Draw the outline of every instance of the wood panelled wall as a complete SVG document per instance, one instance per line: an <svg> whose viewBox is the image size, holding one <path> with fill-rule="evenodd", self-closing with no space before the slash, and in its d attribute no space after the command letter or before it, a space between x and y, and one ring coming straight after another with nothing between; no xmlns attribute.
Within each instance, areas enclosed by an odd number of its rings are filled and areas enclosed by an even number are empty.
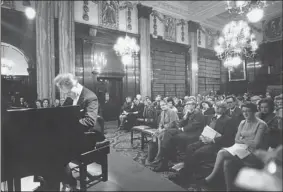
<svg viewBox="0 0 283 192"><path fill-rule="evenodd" d="M134 96L139 93L140 88L139 81L139 73L140 75L139 66L139 55L134 58L132 63L127 66L127 70L121 61L121 57L116 55L115 50L114 52L113 47L119 37L124 37L126 33L114 30L101 28L102 27L95 27L84 24L79 23L75 23L75 46L76 58L75 56L76 73L81 83L91 90L97 93L98 88L102 86L100 81L97 80L101 78L105 79L115 79L122 82L123 87L121 91L122 93L120 97L123 98L127 96ZM91 57L94 52L104 52L107 60L107 64L103 68L100 73L93 71L93 65L91 61ZM130 33L126 34L131 37L135 37L139 42L138 36ZM94 30L96 35L90 35Z"/></svg>
<svg viewBox="0 0 283 192"><path fill-rule="evenodd" d="M166 42L162 40L155 39L151 39L151 59L153 72L152 73L152 96L155 97L159 94L163 96L172 97L176 96L182 99L188 92L188 73L187 69L188 51L188 46L181 45L176 43Z"/></svg>
<svg viewBox="0 0 283 192"><path fill-rule="evenodd" d="M212 90L213 91L218 91L222 92L221 88L221 84L224 83L223 80L221 70L221 63L215 55L215 53L211 50L200 48L198 48L198 58L199 70L198 77L199 85L198 83L199 88L199 92L200 94L204 94Z"/></svg>

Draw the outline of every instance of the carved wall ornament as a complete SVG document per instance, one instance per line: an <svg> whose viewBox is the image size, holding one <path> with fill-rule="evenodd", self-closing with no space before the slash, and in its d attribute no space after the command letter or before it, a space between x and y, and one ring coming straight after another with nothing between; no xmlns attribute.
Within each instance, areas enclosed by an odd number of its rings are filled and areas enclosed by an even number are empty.
<svg viewBox="0 0 283 192"><path fill-rule="evenodd" d="M132 30L132 26L131 21L132 21L131 16L131 11L132 11L135 4L138 4L136 3L133 4L133 3L129 1L125 1L122 5L119 6L119 9L122 10L127 9L127 28L128 30Z"/></svg>
<svg viewBox="0 0 283 192"><path fill-rule="evenodd" d="M11 9L15 9L15 2L14 1L2 0L1 1L1 7Z"/></svg>
<svg viewBox="0 0 283 192"><path fill-rule="evenodd" d="M153 33L154 37L157 37L158 33L157 32L157 16L155 15L153 15Z"/></svg>
<svg viewBox="0 0 283 192"><path fill-rule="evenodd" d="M199 28L198 33L198 39L197 37L198 41L198 45L201 45L201 30Z"/></svg>
<svg viewBox="0 0 283 192"><path fill-rule="evenodd" d="M89 9L88 4L88 0L84 0L83 3L83 20L88 21L89 19L89 14L88 16Z"/></svg>
<svg viewBox="0 0 283 192"><path fill-rule="evenodd" d="M176 41L176 19L170 16L165 15L164 18L165 22L164 33L164 39L167 40L172 41Z"/></svg>
<svg viewBox="0 0 283 192"><path fill-rule="evenodd" d="M119 1L113 0L109 0L105 1L99 1L99 22L102 27L104 27L114 29L118 29L119 23Z"/></svg>
<svg viewBox="0 0 283 192"><path fill-rule="evenodd" d="M153 21L153 34L156 38L158 36L157 27L157 17L164 25L164 16L160 14L160 13L155 10L152 11Z"/></svg>
<svg viewBox="0 0 283 192"><path fill-rule="evenodd" d="M282 16L280 15L281 16L276 16L267 20L263 22L263 41L266 42L270 42L282 40L283 35L282 37L283 25Z"/></svg>
<svg viewBox="0 0 283 192"><path fill-rule="evenodd" d="M177 22L177 26L181 25L181 39L183 43L185 39L184 36L184 30L185 20L183 19L182 18L178 24Z"/></svg>

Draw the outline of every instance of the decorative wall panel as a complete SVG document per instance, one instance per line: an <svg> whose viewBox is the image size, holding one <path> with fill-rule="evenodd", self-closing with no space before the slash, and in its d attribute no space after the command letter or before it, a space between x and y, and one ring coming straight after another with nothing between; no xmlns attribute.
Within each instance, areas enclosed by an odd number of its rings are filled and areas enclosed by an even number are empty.
<svg viewBox="0 0 283 192"><path fill-rule="evenodd" d="M76 22L81 23L87 24L93 26L99 26L111 29L115 29L115 30L131 32L131 33L138 34L138 18L137 13L138 13L136 4L139 2L121 1L113 1L115 0L107 1L91 1L74 1L75 6L74 17Z"/></svg>
<svg viewBox="0 0 283 192"><path fill-rule="evenodd" d="M172 17L168 16L165 16L164 19L165 24L164 33L164 38L165 40L174 41L175 43L176 39L176 19Z"/></svg>
<svg viewBox="0 0 283 192"><path fill-rule="evenodd" d="M114 0L110 0L108 1L99 1L99 24L103 27L114 29L118 29L119 23L119 2Z"/></svg>
<svg viewBox="0 0 283 192"><path fill-rule="evenodd" d="M165 15L155 10L154 9L150 17L150 33L154 38L161 37L165 40L174 42L188 45L189 40L188 39L188 27L187 22L184 21L184 20Z"/></svg>
<svg viewBox="0 0 283 192"><path fill-rule="evenodd" d="M282 40L283 23L282 19L282 15L280 15L270 18L270 19L263 22L263 42L270 42Z"/></svg>

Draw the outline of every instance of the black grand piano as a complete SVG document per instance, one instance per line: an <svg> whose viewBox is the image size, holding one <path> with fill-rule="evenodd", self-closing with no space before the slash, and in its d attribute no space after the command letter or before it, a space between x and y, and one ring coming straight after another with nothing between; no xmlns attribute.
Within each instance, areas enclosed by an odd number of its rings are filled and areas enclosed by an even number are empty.
<svg viewBox="0 0 283 192"><path fill-rule="evenodd" d="M7 110L3 116L2 114L2 158L1 181L8 181L8 190L20 191L20 178L33 175L36 175L56 181L62 181L63 167L69 162L79 159L84 152L83 143L84 134L83 130L78 128L79 126L80 110L78 106L68 106L64 107L39 109L15 109ZM94 156L101 155L94 152L102 153L109 153L109 148L106 150L93 149ZM59 189L60 183L52 188L55 190Z"/></svg>

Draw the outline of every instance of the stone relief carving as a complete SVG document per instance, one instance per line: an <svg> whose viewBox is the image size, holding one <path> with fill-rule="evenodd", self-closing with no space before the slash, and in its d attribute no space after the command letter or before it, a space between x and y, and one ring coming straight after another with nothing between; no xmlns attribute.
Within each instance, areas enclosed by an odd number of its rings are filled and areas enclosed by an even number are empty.
<svg viewBox="0 0 283 192"><path fill-rule="evenodd" d="M83 3L84 1L83 6L83 20L88 21L89 20L88 11L89 13L88 0L84 0Z"/></svg>
<svg viewBox="0 0 283 192"><path fill-rule="evenodd" d="M119 13L118 15L119 9L119 2L114 0L109 0L105 1L100 1L99 4L99 12L100 24L101 26L114 29L118 29L119 19Z"/></svg>
<svg viewBox="0 0 283 192"><path fill-rule="evenodd" d="M165 20L164 21L163 15L162 15L158 12L155 10L152 11L153 21L153 33L154 37L157 37L158 36L157 27L157 17L163 24Z"/></svg>
<svg viewBox="0 0 283 192"><path fill-rule="evenodd" d="M178 22L177 26L181 25L181 39L183 43L185 39L184 36L184 27L185 23L184 19L181 19L179 23Z"/></svg>
<svg viewBox="0 0 283 192"><path fill-rule="evenodd" d="M201 36L201 31L202 30L198 29L198 36L197 34L198 41L198 45L201 45L201 39L202 41Z"/></svg>
<svg viewBox="0 0 283 192"><path fill-rule="evenodd" d="M263 34L264 42L269 42L281 40L282 38L283 24L282 26L283 21L282 20L282 16L272 17L271 19L264 22L263 23L263 29L264 33Z"/></svg>
<svg viewBox="0 0 283 192"><path fill-rule="evenodd" d="M129 1L125 1L122 5L119 6L119 9L122 10L127 9L127 28L128 30L132 30L132 26L131 22L132 20L131 15L131 11L132 11L134 6L136 3L133 4L133 3Z"/></svg>
<svg viewBox="0 0 283 192"><path fill-rule="evenodd" d="M169 16L165 15L164 17L165 21L164 34L164 39L167 40L172 41L176 41L176 19L171 17L172 16Z"/></svg>

